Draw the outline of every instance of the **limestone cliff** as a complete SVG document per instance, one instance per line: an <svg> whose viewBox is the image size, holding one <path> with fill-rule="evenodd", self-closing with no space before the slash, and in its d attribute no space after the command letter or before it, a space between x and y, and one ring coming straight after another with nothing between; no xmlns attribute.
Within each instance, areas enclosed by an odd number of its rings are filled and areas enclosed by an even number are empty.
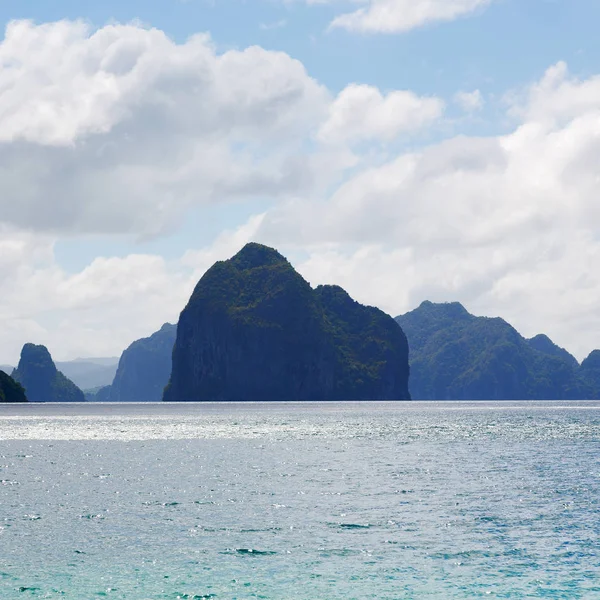
<svg viewBox="0 0 600 600"><path fill-rule="evenodd" d="M0 403L14 403L27 402L24 388L16 381L2 370L0 370Z"/></svg>
<svg viewBox="0 0 600 600"><path fill-rule="evenodd" d="M28 343L23 346L18 367L12 372L12 377L24 387L29 402L84 402L84 393L57 369L46 346Z"/></svg>
<svg viewBox="0 0 600 600"><path fill-rule="evenodd" d="M166 323L156 332L147 338L143 338L132 343L123 353L120 359L115 377L109 391L104 388L101 395L97 399L98 401L107 399L113 402L154 402L162 400L164 389L168 382L171 371L172 353L176 335L176 326Z"/></svg>
<svg viewBox="0 0 600 600"><path fill-rule="evenodd" d="M574 357L542 335L526 341L509 323L499 318L477 317L468 313L460 303L436 304L426 301L413 311L396 318L408 337L411 350L411 393L413 398L421 400L563 400L589 398L594 394L591 386L580 376L578 363Z"/></svg>
<svg viewBox="0 0 600 600"><path fill-rule="evenodd" d="M314 290L277 251L251 242L230 260L218 262L206 272L197 285L179 320L170 382L163 395L166 401L389 400L408 399L408 345L401 328L383 311L355 303L340 287L322 286Z"/></svg>

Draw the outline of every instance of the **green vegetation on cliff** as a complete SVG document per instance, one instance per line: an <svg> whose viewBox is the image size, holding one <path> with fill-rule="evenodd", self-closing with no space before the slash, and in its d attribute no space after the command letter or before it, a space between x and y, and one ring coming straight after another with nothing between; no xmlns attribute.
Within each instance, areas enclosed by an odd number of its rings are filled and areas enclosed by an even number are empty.
<svg viewBox="0 0 600 600"><path fill-rule="evenodd" d="M18 367L12 372L12 377L24 387L28 400L32 402L84 402L84 393L57 369L46 347L42 345L36 345L28 343L24 345Z"/></svg>
<svg viewBox="0 0 600 600"><path fill-rule="evenodd" d="M27 402L24 388L15 380L3 371L0 370L0 403L14 403Z"/></svg>
<svg viewBox="0 0 600 600"><path fill-rule="evenodd" d="M229 400L343 400L408 399L408 350L406 338L393 319L378 309L363 306L353 301L340 287L321 286L314 290L276 250L251 242L230 260L217 262L200 280L180 318L174 351L171 379L163 398L168 401Z"/></svg>
<svg viewBox="0 0 600 600"><path fill-rule="evenodd" d="M411 393L414 399L431 400L579 399L594 397L593 387L580 375L578 363L569 353L555 345L545 336L537 336L531 340L526 340L511 325L499 318L474 317L458 303L436 304L425 301L415 310L396 318L408 337L411 354Z"/></svg>
<svg viewBox="0 0 600 600"><path fill-rule="evenodd" d="M589 398L592 399L600 399L600 350L593 350L590 354L581 364L579 372L581 378L591 391Z"/></svg>
<svg viewBox="0 0 600 600"><path fill-rule="evenodd" d="M566 350L553 343L548 336L544 334L540 334L526 341L533 348L545 354L563 359L574 368L579 367L577 359Z"/></svg>

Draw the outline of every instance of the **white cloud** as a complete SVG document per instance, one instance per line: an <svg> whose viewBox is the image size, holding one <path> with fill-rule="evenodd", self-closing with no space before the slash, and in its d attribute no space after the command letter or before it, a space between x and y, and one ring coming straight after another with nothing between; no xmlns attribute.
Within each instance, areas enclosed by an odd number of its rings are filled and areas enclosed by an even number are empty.
<svg viewBox="0 0 600 600"><path fill-rule="evenodd" d="M391 33L403 32L423 26L431 22L450 21L469 14L481 8L488 6L494 0L368 0L367 6L360 8L356 11L338 16L332 21L331 26L342 28L352 31Z"/></svg>
<svg viewBox="0 0 600 600"><path fill-rule="evenodd" d="M337 143L376 139L391 141L402 133L415 131L433 122L442 115L444 108L443 100L431 97L420 97L410 91L393 91L384 96L377 88L367 85L351 84L341 91L329 108L329 117L319 130L318 137L321 141L328 143Z"/></svg>
<svg viewBox="0 0 600 600"><path fill-rule="evenodd" d="M254 47L217 54L207 35L196 35L183 44L175 44L163 32L134 25L110 25L93 32L84 23L65 21L37 26L28 21L10 22L0 48L0 209L3 221L20 227L57 232L118 232L149 236L173 227L190 204L223 201L237 197L278 196L309 190L319 176L319 162L310 163L301 148L324 116L330 99L327 91L307 75L302 64L283 53Z"/></svg>
<svg viewBox="0 0 600 600"><path fill-rule="evenodd" d="M158 256L133 255L123 258L97 258L81 272L73 274L66 273L54 260L51 243L37 246L20 245L19 266L4 270L0 285L0 330L2 334L1 362L16 364L23 343L30 342L46 344L56 359L87 355L117 355L132 341L155 330L163 321L176 319L185 297L192 290L192 284L178 264L170 264ZM45 255L43 263L34 261L33 253L42 251Z"/></svg>
<svg viewBox="0 0 600 600"><path fill-rule="evenodd" d="M455 94L454 99L457 104L466 112L474 112L482 109L485 103L481 90L477 89L471 92L461 91Z"/></svg>
<svg viewBox="0 0 600 600"><path fill-rule="evenodd" d="M234 133L240 138L260 131L265 135L287 135L302 128L305 123L300 108L312 115L321 109L326 96L323 89L307 75L301 63L280 52L270 52L257 47L217 54L207 35L195 35L182 45L174 44L161 30L144 28L139 25L110 25L93 32L84 23L68 21L36 25L28 21L15 21L8 24L0 50L1 77L0 114L0 140L6 142L21 140L45 145L68 146L91 134L108 132L118 125L144 125L164 133L166 124L177 132L208 136L218 133Z"/></svg>
<svg viewBox="0 0 600 600"><path fill-rule="evenodd" d="M522 100L512 102L511 113L526 122L539 124L545 127L560 127L575 121L580 118L585 118L591 115L596 116L600 108L600 75L594 75L583 81L569 74L567 63L561 61L549 68L541 80L526 90Z"/></svg>
<svg viewBox="0 0 600 600"><path fill-rule="evenodd" d="M169 261L157 255L134 254L123 257L98 257L80 272L68 273L56 263L53 251L54 240L3 229L0 241L0 329L2 336L0 347L0 364L16 364L23 344L29 342L46 344L56 360L73 358L77 356L117 356L134 340L149 335L165 322L176 322L199 278L215 261L229 258L254 236L263 216L258 215L236 230L223 232L210 247L186 253L178 259Z"/></svg>
<svg viewBox="0 0 600 600"><path fill-rule="evenodd" d="M443 109L440 99L419 97L408 91L390 91L385 97L374 87L351 85L334 101L324 87L307 75L303 65L286 54L255 47L218 54L207 35L196 35L183 44L176 44L161 31L136 25L110 25L94 31L85 23L68 21L36 25L29 21L15 21L9 24L0 48L0 222L53 235L96 233L128 234L141 237L157 235L174 230L192 205L240 199L311 196L333 183L356 159L346 147L314 144L318 132L321 140L388 139L400 132L424 126L434 120Z"/></svg>

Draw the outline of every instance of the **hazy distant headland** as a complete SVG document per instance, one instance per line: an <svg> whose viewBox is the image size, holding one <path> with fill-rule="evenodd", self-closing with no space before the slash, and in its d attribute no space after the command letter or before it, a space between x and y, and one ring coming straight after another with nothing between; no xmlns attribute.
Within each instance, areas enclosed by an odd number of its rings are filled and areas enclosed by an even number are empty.
<svg viewBox="0 0 600 600"><path fill-rule="evenodd" d="M413 399L430 400L560 400L595 399L600 397L600 352L596 351L580 365L570 353L554 344L547 336L541 334L527 340L502 318L477 317L471 314L459 303L435 304L426 300L417 309L396 318L408 337L411 355L411 391Z"/></svg>
<svg viewBox="0 0 600 600"><path fill-rule="evenodd" d="M472 316L461 304L424 302L416 309L393 319L378 309L358 304L339 286L319 286L313 289L276 250L251 242L229 260L216 262L199 281L177 324L164 324L157 332L134 342L117 358L80 359L54 364L47 348L25 343L17 369L5 367L0 384L0 402L26 401L45 402L109 401L114 402L288 400L405 400L500 400L571 400L600 398L600 351L596 350L581 363L542 334L527 340L503 319Z"/></svg>
<svg viewBox="0 0 600 600"><path fill-rule="evenodd" d="M112 384L103 387L90 395L89 400L117 402L157 402L162 400L164 389L169 380L171 369L171 359L177 330L176 325L165 323L160 330L147 337L134 342L122 353Z"/></svg>

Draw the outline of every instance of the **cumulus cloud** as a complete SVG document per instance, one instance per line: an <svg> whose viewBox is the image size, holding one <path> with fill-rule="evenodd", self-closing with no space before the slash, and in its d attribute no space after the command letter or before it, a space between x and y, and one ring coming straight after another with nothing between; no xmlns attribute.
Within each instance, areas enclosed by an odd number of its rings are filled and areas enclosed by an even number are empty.
<svg viewBox="0 0 600 600"><path fill-rule="evenodd" d="M567 64L562 61L548 68L541 80L528 88L521 94L522 98L513 95L508 97L511 101L511 113L515 116L526 122L539 124L544 127L555 128L566 125L580 118L585 118L591 115L595 117L600 109L600 75L595 75L583 80L570 75Z"/></svg>
<svg viewBox="0 0 600 600"><path fill-rule="evenodd" d="M16 364L23 344L29 342L46 344L54 358L60 360L83 356L118 356L133 340L148 336L165 322L176 322L199 278L215 261L229 258L254 236L262 219L259 214L235 230L224 232L208 247L186 252L178 259L168 260L156 255L134 254L122 257L98 257L79 272L69 273L56 262L53 249L55 240L13 230L2 227L0 239L0 329L2 336L0 347L0 364Z"/></svg>
<svg viewBox="0 0 600 600"><path fill-rule="evenodd" d="M327 91L307 75L302 64L285 54L254 47L217 54L207 35L196 35L183 44L176 44L162 32L137 25L112 25L93 31L83 23L68 21L38 25L25 20L10 23L0 47L0 211L3 221L20 227L56 232L116 232L152 235L173 227L186 209L195 203L224 201L241 196L279 196L308 190L318 178L318 162L310 163L300 148L324 116L330 99Z"/></svg>
<svg viewBox="0 0 600 600"><path fill-rule="evenodd" d="M329 116L319 130L318 137L321 141L328 143L340 143L374 139L390 141L402 133L415 131L433 122L441 116L444 109L444 103L441 99L430 97L420 97L410 91L393 91L384 96L377 88L367 85L351 84L341 91L337 97L329 106Z"/></svg>
<svg viewBox="0 0 600 600"><path fill-rule="evenodd" d="M152 332L164 321L175 319L190 286L178 264L172 265L158 256L133 255L122 258L98 258L79 273L71 274L63 270L54 260L52 241L46 240L33 244L23 243L22 234L5 232L2 237L13 245L13 256L19 264L2 269L4 275L0 280L0 330L2 334L2 347L0 351L0 362L14 364L18 359L21 347L25 342L44 343L57 359L94 355L117 355L134 339ZM42 260L36 260L36 253L42 256Z"/></svg>
<svg viewBox="0 0 600 600"><path fill-rule="evenodd" d="M183 44L177 45L161 31L136 25L110 25L93 32L85 23L66 21L37 25L29 21L14 21L7 26L0 52L2 94L0 98L0 141L20 140L48 145L67 146L91 134L108 132L120 124L132 129L131 121L151 127L153 132L174 128L176 132L203 135L230 133L239 138L259 132L277 137L303 130L306 110L310 116L319 111L326 96L324 90L307 75L301 63L280 52L267 51L257 47L217 54L208 35L195 35Z"/></svg>
<svg viewBox="0 0 600 600"><path fill-rule="evenodd" d="M408 31L425 25L431 22L450 21L469 14L481 8L488 6L494 0L368 0L367 6L362 7L355 11L337 16L331 23L331 27L343 28L351 31L366 32L395 33Z"/></svg>

